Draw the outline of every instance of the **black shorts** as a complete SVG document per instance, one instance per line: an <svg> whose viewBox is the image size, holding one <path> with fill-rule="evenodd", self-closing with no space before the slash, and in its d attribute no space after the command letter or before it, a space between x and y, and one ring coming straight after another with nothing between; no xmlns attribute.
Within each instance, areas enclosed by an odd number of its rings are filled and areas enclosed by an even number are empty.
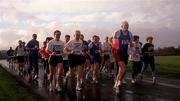
<svg viewBox="0 0 180 101"><path fill-rule="evenodd" d="M119 50L118 55L118 56L120 59L120 61L123 61L126 66L128 63L128 58L129 56L127 51L123 51Z"/></svg>
<svg viewBox="0 0 180 101"><path fill-rule="evenodd" d="M17 56L17 63L24 63L24 56Z"/></svg>
<svg viewBox="0 0 180 101"><path fill-rule="evenodd" d="M110 55L104 55L104 61L110 60Z"/></svg>
<svg viewBox="0 0 180 101"><path fill-rule="evenodd" d="M58 63L63 63L63 57L61 56L50 56L49 59L49 64L55 67L55 65L56 67Z"/></svg>
<svg viewBox="0 0 180 101"><path fill-rule="evenodd" d="M72 68L83 64L85 60L85 57L83 55L69 54L69 56L68 56L70 68Z"/></svg>
<svg viewBox="0 0 180 101"><path fill-rule="evenodd" d="M68 60L63 60L63 68L64 70L68 70L69 66L69 64Z"/></svg>
<svg viewBox="0 0 180 101"><path fill-rule="evenodd" d="M91 60L91 57L87 54L84 55L84 56L86 60Z"/></svg>
<svg viewBox="0 0 180 101"><path fill-rule="evenodd" d="M90 62L92 64L97 63L101 63L101 55L100 54L96 54L91 56L93 56L93 57Z"/></svg>

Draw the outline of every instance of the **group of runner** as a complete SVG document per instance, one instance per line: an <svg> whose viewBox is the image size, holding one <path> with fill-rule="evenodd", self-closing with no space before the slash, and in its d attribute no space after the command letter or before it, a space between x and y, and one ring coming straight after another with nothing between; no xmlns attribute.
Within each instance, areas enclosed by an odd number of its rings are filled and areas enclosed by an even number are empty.
<svg viewBox="0 0 180 101"><path fill-rule="evenodd" d="M113 37L105 37L105 40L102 44L100 41L100 37L96 35L92 37L91 41L85 41L83 34L81 34L80 30L76 30L73 38L71 39L70 35L65 35L65 41L61 41L61 31L57 30L54 31L54 38L49 37L44 41L42 47L39 47L39 42L35 39L37 39L37 34L33 34L31 39L26 45L19 39L19 44L13 52L12 48L6 53L10 56L13 56L12 51L17 58L18 68L19 74L21 75L25 69L23 68L26 60L25 56L28 55L28 62L29 66L27 71L30 79L37 80L39 72L38 64L39 54L40 53L43 61L44 73L44 77L46 77L49 82L49 91L55 91L62 92L62 83L66 84L69 78L76 78L76 90L79 91L83 90L84 79L88 79L91 77L93 85L99 83L99 76L100 72L105 71L109 78L113 78L115 75L115 79L114 88L116 93L119 93L122 85L126 71L126 67L129 60L132 64L132 84L136 83L138 77L142 78L144 73L150 63L152 71L153 79L154 84L156 80L155 75L154 50L154 46L152 43L153 37L149 36L147 38L147 43L142 46L142 44L139 40L139 36L135 35L133 36L131 32L128 30L129 26L128 21L122 21L119 30L115 32ZM116 73L114 72L115 68L113 68L117 65Z"/></svg>

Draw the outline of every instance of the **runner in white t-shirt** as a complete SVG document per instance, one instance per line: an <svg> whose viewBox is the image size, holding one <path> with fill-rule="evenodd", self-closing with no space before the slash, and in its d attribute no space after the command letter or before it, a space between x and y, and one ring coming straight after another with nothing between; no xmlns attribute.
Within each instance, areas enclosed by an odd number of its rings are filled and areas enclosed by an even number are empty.
<svg viewBox="0 0 180 101"><path fill-rule="evenodd" d="M110 57L112 49L112 47L110 43L108 41L108 36L106 36L105 41L105 43L104 41L102 45L102 49L104 64L104 69L106 70L107 68L108 76L109 78L110 76L111 70L110 61Z"/></svg>
<svg viewBox="0 0 180 101"><path fill-rule="evenodd" d="M55 87L56 85L56 89L59 93L60 91L61 93L62 89L60 85L61 80L62 81L63 64L63 59L62 54L63 56L64 43L60 40L61 32L58 30L57 29L54 33L54 39L50 41L49 42L47 45L46 51L50 54L49 60L50 68L49 78L50 82L49 89L51 91L53 91L53 86L52 81L53 83L53 77L55 74L55 70L57 70L58 78L57 76L57 81ZM57 66L57 69L54 68Z"/></svg>
<svg viewBox="0 0 180 101"><path fill-rule="evenodd" d="M84 60L83 60L84 58L82 54L82 48L83 42L80 38L81 33L80 32L78 29L75 33L75 38L67 43L64 50L65 53L69 53L70 51L69 58L68 56L70 68L69 69L70 73L70 77L71 75L72 77L75 72L76 69L77 78L77 82L76 89L78 91L82 90L81 84L82 80L82 71L83 73L82 65Z"/></svg>
<svg viewBox="0 0 180 101"><path fill-rule="evenodd" d="M132 79L131 83L134 84L136 82L136 78L138 74L141 69L141 52L142 54L141 50L141 46L139 40L139 36L135 35L134 34L133 39L134 40L131 45L128 46L129 59L132 63L132 71L133 69L132 75Z"/></svg>
<svg viewBox="0 0 180 101"><path fill-rule="evenodd" d="M19 40L19 45L17 46L15 50L15 55L17 60L18 68L18 72L20 73L18 73L21 77L23 75L24 69L24 62L25 64L24 59L26 49L24 45L23 47L22 40Z"/></svg>

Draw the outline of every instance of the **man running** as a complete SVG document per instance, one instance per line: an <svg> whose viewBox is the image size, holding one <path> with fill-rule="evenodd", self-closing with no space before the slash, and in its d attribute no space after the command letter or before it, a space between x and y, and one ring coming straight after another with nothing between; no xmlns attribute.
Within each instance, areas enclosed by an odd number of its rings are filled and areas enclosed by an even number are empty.
<svg viewBox="0 0 180 101"><path fill-rule="evenodd" d="M129 26L128 22L126 21L122 21L121 24L121 29L115 32L114 41L115 39L114 43L115 41L114 45L114 49L116 60L118 64L119 70L118 68L118 73L116 77L114 86L116 93L119 93L120 92L120 88L122 84L121 84L126 72L126 66L128 62L128 44L131 44L132 40L132 33L128 30Z"/></svg>
<svg viewBox="0 0 180 101"><path fill-rule="evenodd" d="M27 43L26 47L29 52L29 65L30 65L28 69L28 73L30 77L30 81L31 79L36 80L38 78L38 74L39 70L38 65L38 60L39 46L39 41L37 41L37 34L33 34L32 36L32 40L31 40ZM31 74L34 69L33 75L31 75Z"/></svg>
<svg viewBox="0 0 180 101"><path fill-rule="evenodd" d="M55 89L57 92L61 92L62 90L62 88L60 84L62 81L63 65L63 56L62 58L64 46L64 42L60 40L61 32L59 30L55 30L57 31L54 31L54 39L53 39L50 41L49 42L47 46L46 50L49 54L50 55L49 60L50 67L49 80L50 82L49 87L49 91L53 91L53 80L55 80L56 81L55 85ZM54 76L57 72L57 80L54 77Z"/></svg>
<svg viewBox="0 0 180 101"><path fill-rule="evenodd" d="M91 65L93 73L93 79L92 77L93 81L94 85L95 84L99 83L98 78L98 74L100 73L98 73L100 68L98 67L100 67L101 59L102 46L100 42L98 41L100 40L98 36L94 35L92 41L89 45L90 54L91 60Z"/></svg>
<svg viewBox="0 0 180 101"><path fill-rule="evenodd" d="M110 77L113 78L114 76L114 71L112 71L116 68L114 68L115 62L114 52L113 54L114 50L113 41L113 37L109 37L108 41L111 46L110 59L110 64L111 72Z"/></svg>
<svg viewBox="0 0 180 101"><path fill-rule="evenodd" d="M74 34L75 38L67 43L64 50L66 53L70 53L68 59L69 59L69 63L70 67L69 70L71 78L73 75L74 77L75 71L76 68L77 80L76 89L77 91L81 91L82 89L82 79L83 81L82 74L83 70L82 69L83 66L82 65L84 60L82 59L84 59L82 51L83 42L80 38L81 32L78 30L76 30L75 35Z"/></svg>
<svg viewBox="0 0 180 101"><path fill-rule="evenodd" d="M84 40L84 35L82 34L81 33L80 38L83 42L82 50L84 58L83 67L83 72L84 70L83 75L83 77L86 76L86 80L88 78L90 70L90 57L88 53L89 52L88 47L88 42ZM87 70L87 74L86 72Z"/></svg>
<svg viewBox="0 0 180 101"><path fill-rule="evenodd" d="M110 61L110 56L112 49L111 45L108 41L109 37L108 39L108 36L105 37L105 42L103 42L102 49L103 57L105 69L104 67L105 71L107 68L108 78L112 77L111 76L111 70L112 72L111 68L110 64L111 66Z"/></svg>
<svg viewBox="0 0 180 101"><path fill-rule="evenodd" d="M21 76L22 76L24 72L24 68L25 64L24 66L25 60L24 62L25 58L24 55L25 57L26 48L27 47L23 46L23 44L22 40L19 40L19 44L16 48L15 51L15 55L17 59L17 61L18 67L17 65L18 69L18 73L19 71L18 75Z"/></svg>
<svg viewBox="0 0 180 101"><path fill-rule="evenodd" d="M69 72L69 66L68 55L66 52L63 57L63 67L64 71L64 75L65 77L67 73L68 76L69 74L68 70ZM65 44L67 44L70 40L70 35L66 34L68 35L65 35Z"/></svg>
<svg viewBox="0 0 180 101"><path fill-rule="evenodd" d="M132 71L133 69L132 74L132 79L131 83L133 84L136 83L137 78L137 74L138 76L140 69L141 71L141 52L142 54L141 50L141 46L139 40L139 36L135 35L133 36L133 40L132 45L131 43L128 47L129 59L131 61L132 65Z"/></svg>
<svg viewBox="0 0 180 101"><path fill-rule="evenodd" d="M9 63L9 67L10 69L12 65L13 68L13 61L14 51L11 46L10 48L7 52L8 59L7 59Z"/></svg>

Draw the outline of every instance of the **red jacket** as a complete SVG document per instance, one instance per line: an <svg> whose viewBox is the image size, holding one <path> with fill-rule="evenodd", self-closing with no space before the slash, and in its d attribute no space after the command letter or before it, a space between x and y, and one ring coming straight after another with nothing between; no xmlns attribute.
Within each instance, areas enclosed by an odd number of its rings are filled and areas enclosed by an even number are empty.
<svg viewBox="0 0 180 101"><path fill-rule="evenodd" d="M48 59L49 57L49 55L46 51L46 49L47 45L43 45L40 49L40 52L43 59Z"/></svg>

